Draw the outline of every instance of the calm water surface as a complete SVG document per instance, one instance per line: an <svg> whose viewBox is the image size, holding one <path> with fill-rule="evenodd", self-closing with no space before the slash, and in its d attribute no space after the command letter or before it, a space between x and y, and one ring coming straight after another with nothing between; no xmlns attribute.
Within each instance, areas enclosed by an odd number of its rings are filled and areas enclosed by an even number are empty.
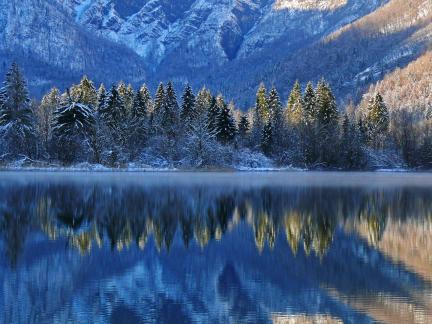
<svg viewBox="0 0 432 324"><path fill-rule="evenodd" d="M306 323L432 323L432 174L360 173L107 173L29 173L2 172L0 179L0 323Z"/></svg>

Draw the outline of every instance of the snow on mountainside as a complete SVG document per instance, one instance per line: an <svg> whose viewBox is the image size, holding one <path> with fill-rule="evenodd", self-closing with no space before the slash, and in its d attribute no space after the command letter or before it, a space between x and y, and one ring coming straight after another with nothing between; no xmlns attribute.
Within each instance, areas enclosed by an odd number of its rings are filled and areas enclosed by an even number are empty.
<svg viewBox="0 0 432 324"><path fill-rule="evenodd" d="M400 63L398 56L416 56L421 49L412 45L408 29L429 16L430 0L249 0L64 0L42 1L32 0L12 1L0 0L0 31L4 46L0 45L0 58L4 55L3 66L17 55L31 80L59 81L66 75L71 79L77 80L81 73L87 73L97 81L110 82L115 79L125 79L136 84L145 81L151 84L162 80L173 79L179 87L188 80L196 87L205 84L216 91L220 91L245 107L249 105L258 84L263 80L280 88L284 97L295 79L304 81L328 75L340 95L352 94L354 86L352 82L368 84L370 77L367 69L378 70L385 64L391 69ZM356 55L356 46L365 42L360 36L349 42L350 36L361 22L364 29L370 28L378 33L384 28L389 32L400 27L397 41L385 43L380 50L377 61L359 59ZM341 71L335 73L332 61L338 61L339 39L343 39L342 49L351 48L344 60L353 60L346 77ZM401 7L401 11L393 10L389 16L382 16L390 22L376 31L377 20L367 18L388 8ZM401 43L405 46L399 52L395 51ZM325 48L326 44L334 44L333 49ZM423 43L430 43L429 33ZM413 22L412 26L404 21Z"/></svg>

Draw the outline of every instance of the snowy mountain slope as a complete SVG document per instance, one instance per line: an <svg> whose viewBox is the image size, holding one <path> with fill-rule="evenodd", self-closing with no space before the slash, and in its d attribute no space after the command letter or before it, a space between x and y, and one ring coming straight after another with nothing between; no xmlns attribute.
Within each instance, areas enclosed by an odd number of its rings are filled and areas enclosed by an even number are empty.
<svg viewBox="0 0 432 324"><path fill-rule="evenodd" d="M418 56L430 40L430 1L426 0L187 0L180 1L164 0L66 0L44 1L30 0L9 2L0 0L0 26L5 26L0 31L4 46L0 45L1 70L18 53L18 60L23 63L34 85L41 80L57 82L64 81L64 74L75 81L80 73L87 73L97 81L111 82L115 79L122 79L137 84L143 81L153 84L161 80L173 79L179 87L189 80L195 88L204 84L216 91L220 91L244 107L251 105L257 85L263 80L278 87L285 97L295 78L303 81L328 77L340 95L353 94L354 87L367 85L379 76L376 71L386 71ZM380 46L365 58L362 52L368 45ZM338 64L345 64L346 73Z"/></svg>

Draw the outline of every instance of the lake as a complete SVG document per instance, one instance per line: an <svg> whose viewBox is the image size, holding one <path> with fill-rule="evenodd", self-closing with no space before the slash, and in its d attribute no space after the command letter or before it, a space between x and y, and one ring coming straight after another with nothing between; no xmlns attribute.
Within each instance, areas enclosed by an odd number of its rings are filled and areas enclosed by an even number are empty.
<svg viewBox="0 0 432 324"><path fill-rule="evenodd" d="M0 180L0 323L9 323L305 323L432 323L432 173L337 173L329 172L227 173L122 173L1 172Z"/></svg>

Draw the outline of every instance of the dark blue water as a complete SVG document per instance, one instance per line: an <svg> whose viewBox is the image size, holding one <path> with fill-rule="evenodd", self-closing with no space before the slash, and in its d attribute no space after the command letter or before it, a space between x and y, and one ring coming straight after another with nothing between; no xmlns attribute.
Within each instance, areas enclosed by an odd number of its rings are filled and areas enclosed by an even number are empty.
<svg viewBox="0 0 432 324"><path fill-rule="evenodd" d="M432 174L314 173L74 173L24 173L0 172L0 323L269 323L369 323L373 322L404 323L432 323Z"/></svg>

